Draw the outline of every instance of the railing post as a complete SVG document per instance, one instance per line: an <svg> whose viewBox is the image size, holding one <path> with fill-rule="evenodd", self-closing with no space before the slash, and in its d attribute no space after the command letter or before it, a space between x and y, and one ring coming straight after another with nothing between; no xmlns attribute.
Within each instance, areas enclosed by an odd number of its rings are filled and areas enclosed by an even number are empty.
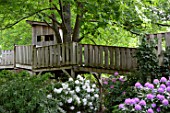
<svg viewBox="0 0 170 113"><path fill-rule="evenodd" d="M36 62L37 58L35 57L37 57L36 46L37 45L33 45L32 48L32 69L35 69L36 67Z"/></svg>
<svg viewBox="0 0 170 113"><path fill-rule="evenodd" d="M13 65L15 69L16 67L16 45L14 43L14 47L13 56Z"/></svg>

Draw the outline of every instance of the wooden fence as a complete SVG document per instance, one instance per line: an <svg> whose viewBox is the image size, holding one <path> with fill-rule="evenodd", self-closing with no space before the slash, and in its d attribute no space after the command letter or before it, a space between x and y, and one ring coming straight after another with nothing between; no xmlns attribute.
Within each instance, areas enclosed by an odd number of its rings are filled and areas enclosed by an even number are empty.
<svg viewBox="0 0 170 113"><path fill-rule="evenodd" d="M12 50L2 50L0 56L0 66L6 66L13 65L14 59L14 51Z"/></svg>
<svg viewBox="0 0 170 113"><path fill-rule="evenodd" d="M135 48L115 47L111 46L93 45L88 44L68 43L63 43L65 44L60 44L48 46L38 47L32 45L28 46L15 46L16 54L15 60L17 65L18 64L27 65L31 65L33 69L48 68L52 68L66 66L71 66L75 65L83 67L105 68L108 69L124 69L129 70L134 69L137 65L136 58L133 57L135 53L136 49Z"/></svg>

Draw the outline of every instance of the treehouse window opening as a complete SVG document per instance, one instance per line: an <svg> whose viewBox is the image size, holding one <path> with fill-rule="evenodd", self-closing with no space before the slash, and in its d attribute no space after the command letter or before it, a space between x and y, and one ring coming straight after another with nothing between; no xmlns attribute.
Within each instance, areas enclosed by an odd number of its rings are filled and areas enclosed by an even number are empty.
<svg viewBox="0 0 170 113"><path fill-rule="evenodd" d="M54 36L52 35L45 35L45 41L54 41Z"/></svg>
<svg viewBox="0 0 170 113"><path fill-rule="evenodd" d="M52 35L43 35L41 36L37 36L37 42L48 41L54 41L54 36Z"/></svg>

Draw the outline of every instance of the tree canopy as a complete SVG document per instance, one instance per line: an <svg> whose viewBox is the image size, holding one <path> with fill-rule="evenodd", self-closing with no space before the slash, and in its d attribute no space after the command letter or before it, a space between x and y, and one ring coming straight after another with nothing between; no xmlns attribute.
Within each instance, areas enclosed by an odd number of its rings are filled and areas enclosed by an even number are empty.
<svg viewBox="0 0 170 113"><path fill-rule="evenodd" d="M21 0L0 0L0 6L1 10L0 12L0 16L1 42L1 46L7 48L9 40L9 48L11 43L25 44L31 41L31 35L30 27L23 22L27 19L32 20L42 21L49 25L49 23L52 23L52 28L55 32L56 37L58 42L61 43L61 38L59 34L58 25L63 29L64 42L68 42L72 41L84 43L105 44L111 45L128 46L135 46L134 40L137 40L131 37L139 36L148 33L152 33L164 31L167 31L170 25L169 20L170 20L169 7L170 1L164 0L35 0L29 0L25 1ZM30 38L24 38L28 36Z"/></svg>

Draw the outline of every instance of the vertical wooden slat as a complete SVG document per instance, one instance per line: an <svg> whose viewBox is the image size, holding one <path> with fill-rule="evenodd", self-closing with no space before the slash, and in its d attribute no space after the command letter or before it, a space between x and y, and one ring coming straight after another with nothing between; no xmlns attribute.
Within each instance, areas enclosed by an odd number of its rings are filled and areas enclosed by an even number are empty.
<svg viewBox="0 0 170 113"><path fill-rule="evenodd" d="M71 46L70 47L70 43L66 43L65 47L66 49L66 53L65 51L66 55L65 53L66 59L66 63L68 66L69 62L69 56L70 58L69 50Z"/></svg>
<svg viewBox="0 0 170 113"><path fill-rule="evenodd" d="M66 56L65 51L65 47L66 47L64 43L61 45L62 49L62 65L65 65L65 56L66 58L65 54Z"/></svg>
<svg viewBox="0 0 170 113"><path fill-rule="evenodd" d="M89 45L89 66L93 66L93 56L94 58L93 53L93 46L91 45Z"/></svg>
<svg viewBox="0 0 170 113"><path fill-rule="evenodd" d="M88 61L89 57L88 52L88 45L84 45L84 54L85 66L88 66L89 65Z"/></svg>
<svg viewBox="0 0 170 113"><path fill-rule="evenodd" d="M104 61L103 58L103 47L101 46L99 47L100 53L100 65L102 68L104 63L102 62Z"/></svg>
<svg viewBox="0 0 170 113"><path fill-rule="evenodd" d="M77 44L78 46L77 45L78 54L78 58L77 56L78 60L78 65L79 63L81 67L83 63L81 62L83 62L82 59L83 61L82 57L83 53L82 55L83 51L82 48L82 44Z"/></svg>
<svg viewBox="0 0 170 113"><path fill-rule="evenodd" d="M50 60L50 64L49 64L51 68L53 65L53 48L52 47L54 46L49 46L49 50Z"/></svg>
<svg viewBox="0 0 170 113"><path fill-rule="evenodd" d="M170 45L170 32L168 32L165 34L166 46L167 47L169 47Z"/></svg>
<svg viewBox="0 0 170 113"><path fill-rule="evenodd" d="M126 55L127 59L126 66L128 70L131 69L132 62L131 61L131 56L132 58L131 54L131 50L132 49L128 48L126 50Z"/></svg>
<svg viewBox="0 0 170 113"><path fill-rule="evenodd" d="M109 66L109 56L108 47L104 47L105 59L105 67L108 68Z"/></svg>
<svg viewBox="0 0 170 113"><path fill-rule="evenodd" d="M32 59L32 63L33 67L31 68L35 69L37 66L37 52L36 45L33 45L32 50L33 50Z"/></svg>
<svg viewBox="0 0 170 113"><path fill-rule="evenodd" d="M41 61L42 59L42 63L41 67L44 67L45 65L45 47L41 47L41 59L42 57Z"/></svg>
<svg viewBox="0 0 170 113"><path fill-rule="evenodd" d="M98 47L100 46L94 46L94 66L97 66L98 68L99 62L99 51Z"/></svg>
<svg viewBox="0 0 170 113"><path fill-rule="evenodd" d="M126 55L125 50L126 52L125 48L121 48L121 64L122 68L121 66L122 69L126 69Z"/></svg>
<svg viewBox="0 0 170 113"><path fill-rule="evenodd" d="M73 57L72 62L73 64L77 64L77 60L76 59L77 55L75 54L77 54L76 51L76 43L74 41L72 44L72 59Z"/></svg>
<svg viewBox="0 0 170 113"><path fill-rule="evenodd" d="M162 49L162 34L158 34L157 36L158 40L158 45L157 56L161 53Z"/></svg>
<svg viewBox="0 0 170 113"><path fill-rule="evenodd" d="M113 59L114 61L113 56L113 50L114 52L113 47L109 47L110 56L109 60L110 58L110 63L109 67L112 68L114 67L113 61L114 63Z"/></svg>
<svg viewBox="0 0 170 113"><path fill-rule="evenodd" d="M49 65L49 48L48 50L49 46L46 46L45 49L45 67L48 67Z"/></svg>
<svg viewBox="0 0 170 113"><path fill-rule="evenodd" d="M39 69L41 67L42 59L42 53L40 52L42 52L40 47L36 49L38 50L38 56L37 57L38 61L37 66Z"/></svg>
<svg viewBox="0 0 170 113"><path fill-rule="evenodd" d="M57 50L57 46L56 45L52 46L53 50L52 48L53 52L53 58L52 56L53 61L52 64L53 66L57 66L57 59L58 55Z"/></svg>
<svg viewBox="0 0 170 113"><path fill-rule="evenodd" d="M120 69L120 51L118 47L116 47L115 50L115 68Z"/></svg>
<svg viewBox="0 0 170 113"><path fill-rule="evenodd" d="M61 64L62 59L61 54L61 45L59 44L57 45L58 55L58 63L57 63L59 67Z"/></svg>

